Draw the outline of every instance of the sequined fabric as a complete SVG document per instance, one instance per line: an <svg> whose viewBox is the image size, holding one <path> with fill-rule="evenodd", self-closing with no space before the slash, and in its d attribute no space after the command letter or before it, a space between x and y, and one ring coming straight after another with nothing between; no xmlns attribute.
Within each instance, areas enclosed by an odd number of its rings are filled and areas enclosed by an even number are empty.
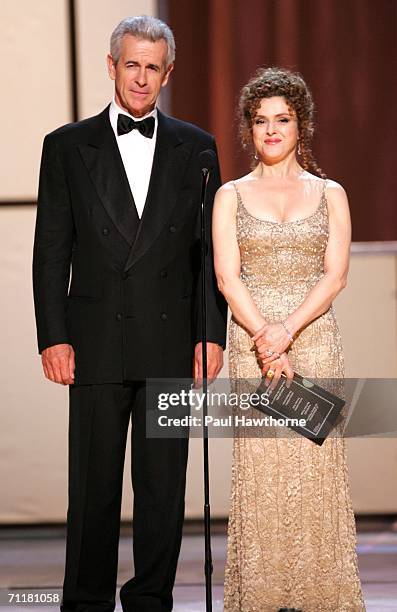
<svg viewBox="0 0 397 612"><path fill-rule="evenodd" d="M235 430L233 453L231 508L229 520L224 605L225 612L274 612L283 607L299 608L306 612L360 612L365 610L357 566L355 521L350 496L346 460L345 441L336 430L320 447L289 429L258 430L252 438L242 426ZM260 220L248 213L235 184L237 196L237 236L241 257L241 278L250 291L255 302L268 321L275 322L283 320L298 306L323 273L324 254L328 238L328 216L326 196L323 188L318 206L313 214L304 219L283 223ZM300 332L288 355L294 370L305 376L332 379L336 392L343 382L344 364L340 334L332 307ZM232 319L229 332L230 376L241 391L245 380L259 380L260 372L248 333Z"/></svg>

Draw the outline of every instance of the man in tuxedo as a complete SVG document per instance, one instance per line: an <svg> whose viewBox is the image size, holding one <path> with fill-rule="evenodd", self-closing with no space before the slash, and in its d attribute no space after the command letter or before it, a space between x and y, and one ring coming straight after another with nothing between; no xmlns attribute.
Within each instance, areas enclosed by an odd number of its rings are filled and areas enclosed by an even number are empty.
<svg viewBox="0 0 397 612"><path fill-rule="evenodd" d="M201 377L200 278L200 151L216 149L213 137L195 126L164 115L155 105L162 86L166 85L173 67L175 44L171 29L159 19L145 16L124 19L112 33L108 67L110 77L116 84L112 103L95 117L61 127L45 137L42 156L33 261L33 280L38 343L46 378L69 387L69 495L65 578L61 608L62 612L111 612L115 604L123 467L128 424L132 421L133 544L135 576L121 587L120 597L124 612L164 612L172 609L172 591L181 541L188 439L156 439L145 436L145 378L180 378ZM209 239L207 250L208 377L215 378L222 365L227 307L216 286ZM214 194L221 181L217 163L209 179L207 203L208 232Z"/></svg>

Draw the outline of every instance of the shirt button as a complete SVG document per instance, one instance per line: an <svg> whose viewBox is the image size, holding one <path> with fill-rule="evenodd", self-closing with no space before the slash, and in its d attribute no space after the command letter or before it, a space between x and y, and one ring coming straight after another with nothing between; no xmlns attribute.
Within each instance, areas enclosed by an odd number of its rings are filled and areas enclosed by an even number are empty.
<svg viewBox="0 0 397 612"><path fill-rule="evenodd" d="M108 228L106 227L105 226L102 230L102 234L105 236L108 236L110 232Z"/></svg>
<svg viewBox="0 0 397 612"><path fill-rule="evenodd" d="M169 230L171 233L175 233L176 231L176 227L173 225L172 224L169 228Z"/></svg>
<svg viewBox="0 0 397 612"><path fill-rule="evenodd" d="M162 313L160 318L164 321L167 320L167 315L166 313Z"/></svg>
<svg viewBox="0 0 397 612"><path fill-rule="evenodd" d="M162 270L161 270L160 274L161 278L166 278L168 274L167 272L168 271L164 269Z"/></svg>
<svg viewBox="0 0 397 612"><path fill-rule="evenodd" d="M121 321L122 319L122 313L118 313L120 312L116 313L116 317L117 321Z"/></svg>

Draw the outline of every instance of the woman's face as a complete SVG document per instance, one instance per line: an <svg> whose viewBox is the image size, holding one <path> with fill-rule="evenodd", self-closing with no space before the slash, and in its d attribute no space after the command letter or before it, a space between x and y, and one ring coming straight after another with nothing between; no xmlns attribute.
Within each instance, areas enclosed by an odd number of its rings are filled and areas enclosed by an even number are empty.
<svg viewBox="0 0 397 612"><path fill-rule="evenodd" d="M296 115L288 106L284 97L280 96L275 96L268 98L263 98L254 118L253 117L252 133L253 141L256 153L260 160L269 163L276 163L284 159L295 150L298 138L298 125Z"/></svg>

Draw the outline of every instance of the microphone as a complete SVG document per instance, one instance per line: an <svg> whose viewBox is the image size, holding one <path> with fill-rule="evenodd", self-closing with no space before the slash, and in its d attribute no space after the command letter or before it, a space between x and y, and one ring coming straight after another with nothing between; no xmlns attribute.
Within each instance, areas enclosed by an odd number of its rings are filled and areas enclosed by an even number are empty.
<svg viewBox="0 0 397 612"><path fill-rule="evenodd" d="M202 172L205 176L210 173L214 167L216 163L216 155L213 149L208 149L201 151L198 157L198 161Z"/></svg>
<svg viewBox="0 0 397 612"><path fill-rule="evenodd" d="M211 544L211 521L209 475L208 427L206 424L206 417L208 413L208 396L207 392L208 386L207 347L207 301L206 296L207 274L207 256L209 249L206 232L206 208L205 204L207 187L210 174L216 164L217 160L214 150L208 149L199 153L198 158L198 162L201 169L201 208L200 213L201 231L201 314L202 350L202 385L204 400L203 409L203 433L204 485L204 522L205 544L205 568L206 612L212 612L212 576L213 570Z"/></svg>

